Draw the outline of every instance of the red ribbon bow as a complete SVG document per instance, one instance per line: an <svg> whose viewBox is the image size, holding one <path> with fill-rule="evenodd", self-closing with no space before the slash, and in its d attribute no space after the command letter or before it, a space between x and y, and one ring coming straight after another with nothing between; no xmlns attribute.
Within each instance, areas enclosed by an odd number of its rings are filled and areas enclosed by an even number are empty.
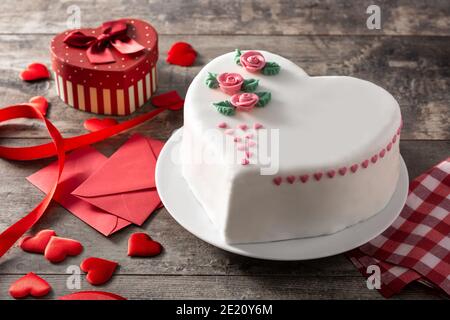
<svg viewBox="0 0 450 320"><path fill-rule="evenodd" d="M87 56L89 61L93 64L101 64L115 62L115 60L110 49L110 45L111 45L122 54L130 54L139 52L146 48L131 38L127 34L127 26L126 22L119 20L116 21L110 21L102 24L102 33L97 37L93 36L89 36L80 31L74 30L65 37L64 42L69 46L81 48L87 48Z"/></svg>

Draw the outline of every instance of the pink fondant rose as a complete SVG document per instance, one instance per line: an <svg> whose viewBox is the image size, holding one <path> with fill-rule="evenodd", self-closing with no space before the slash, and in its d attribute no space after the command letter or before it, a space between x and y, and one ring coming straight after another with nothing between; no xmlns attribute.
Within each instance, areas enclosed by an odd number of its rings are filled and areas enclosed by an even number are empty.
<svg viewBox="0 0 450 320"><path fill-rule="evenodd" d="M241 64L247 71L252 72L256 72L260 70L265 66L266 62L264 57L260 52L254 51L247 51L240 56L240 62Z"/></svg>
<svg viewBox="0 0 450 320"><path fill-rule="evenodd" d="M232 96L230 100L231 104L241 111L249 111L254 108L257 103L258 103L259 99L258 95L257 95L253 93L243 93L239 94L236 94Z"/></svg>
<svg viewBox="0 0 450 320"><path fill-rule="evenodd" d="M231 95L235 94L239 92L244 81L243 77L240 74L236 73L221 73L217 78L221 90L225 93Z"/></svg>

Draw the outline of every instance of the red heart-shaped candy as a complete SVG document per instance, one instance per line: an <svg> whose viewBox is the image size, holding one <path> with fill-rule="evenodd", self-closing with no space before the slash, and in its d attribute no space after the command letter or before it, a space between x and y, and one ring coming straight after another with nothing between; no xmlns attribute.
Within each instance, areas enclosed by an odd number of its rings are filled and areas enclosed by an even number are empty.
<svg viewBox="0 0 450 320"><path fill-rule="evenodd" d="M51 76L47 68L44 64L38 63L33 63L29 65L28 64L27 68L20 73L20 78L25 81L31 81L43 79L47 79Z"/></svg>
<svg viewBox="0 0 450 320"><path fill-rule="evenodd" d="M161 253L162 249L161 244L151 239L151 237L144 233L135 233L130 236L128 243L128 256L135 257L148 257L155 256Z"/></svg>
<svg viewBox="0 0 450 320"><path fill-rule="evenodd" d="M118 123L115 119L111 118L97 119L99 118L91 118L86 120L85 120L83 124L86 129L91 132L93 132L101 130L118 124Z"/></svg>
<svg viewBox="0 0 450 320"><path fill-rule="evenodd" d="M107 292L97 291L81 291L74 293L70 294L60 297L59 300L127 300L127 299L119 295Z"/></svg>
<svg viewBox="0 0 450 320"><path fill-rule="evenodd" d="M91 257L84 260L83 261L80 266L81 270L87 273L86 280L93 285L100 285L107 282L112 276L118 265L118 263L104 259L93 257Z"/></svg>
<svg viewBox="0 0 450 320"><path fill-rule="evenodd" d="M82 251L83 247L80 242L75 240L61 237L53 236L48 243L44 251L44 255L46 259L53 263L57 263L62 261L68 256L75 256L79 255Z"/></svg>
<svg viewBox="0 0 450 320"><path fill-rule="evenodd" d="M184 102L184 101L175 90L173 90L156 96L152 96L150 102L151 100L152 105L159 108L167 108L171 110L178 110L182 108L183 108Z"/></svg>
<svg viewBox="0 0 450 320"><path fill-rule="evenodd" d="M191 45L185 42L178 42L174 43L168 52L168 55L166 60L168 63L183 66L190 66L194 64L197 56L196 52Z"/></svg>
<svg viewBox="0 0 450 320"><path fill-rule="evenodd" d="M46 115L48 107L48 102L46 98L42 96L34 96L36 97L32 97L29 101L29 103L39 110L44 116Z"/></svg>
<svg viewBox="0 0 450 320"><path fill-rule="evenodd" d="M56 235L55 231L51 230L43 230L39 232L34 236L27 236L22 239L19 245L21 249L27 252L38 253L39 253L43 254L47 245L50 240L52 236L56 236Z"/></svg>
<svg viewBox="0 0 450 320"><path fill-rule="evenodd" d="M27 297L27 296L40 297L47 295L51 291L51 287L48 282L43 279L32 272L31 272L26 275L22 277L17 280L10 286L9 291L10 295L15 299Z"/></svg>

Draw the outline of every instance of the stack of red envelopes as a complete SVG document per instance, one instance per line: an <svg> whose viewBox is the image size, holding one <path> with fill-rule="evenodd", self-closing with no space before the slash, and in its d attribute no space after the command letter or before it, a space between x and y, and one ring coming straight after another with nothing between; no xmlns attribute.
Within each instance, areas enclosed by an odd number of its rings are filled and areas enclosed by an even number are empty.
<svg viewBox="0 0 450 320"><path fill-rule="evenodd" d="M163 142L135 134L109 158L108 158L92 147L79 148L67 156L58 191L53 199L79 218L104 235L107 236L131 224L141 225L161 204L156 188L155 179L155 168L157 158L164 144ZM26 178L43 192L49 192L58 169L58 164L55 162Z"/></svg>

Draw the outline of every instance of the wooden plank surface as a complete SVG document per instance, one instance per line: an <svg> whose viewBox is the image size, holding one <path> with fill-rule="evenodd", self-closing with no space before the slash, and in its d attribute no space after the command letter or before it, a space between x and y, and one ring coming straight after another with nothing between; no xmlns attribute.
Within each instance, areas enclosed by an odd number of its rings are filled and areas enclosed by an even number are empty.
<svg viewBox="0 0 450 320"><path fill-rule="evenodd" d="M150 21L161 34L196 34L309 35L372 35L376 34L399 35L450 35L450 7L447 0L380 0L375 2L371 0L350 1L346 0L326 0L322 1L310 0L303 1L261 0L224 0L220 1L198 0L137 0L63 1L41 0L37 1L18 0L14 1L2 1L0 5L0 33L57 33L67 29L68 10L70 6L77 5L80 9L82 26L97 26L100 22L124 17L124 16L140 18ZM377 4L381 10L382 30L369 30L366 26L367 16L366 12L367 6Z"/></svg>
<svg viewBox="0 0 450 320"><path fill-rule="evenodd" d="M275 0L253 1L178 1L174 0L128 1L23 1L0 1L0 106L26 101L33 95L45 95L51 102L48 116L66 137L83 133L82 121L94 115L76 111L64 105L55 94L53 80L26 84L16 77L20 70L33 60L49 63L48 44L54 33L66 29L67 7L72 4L80 5L83 25L96 25L101 21L122 17L125 13L151 21L160 33L159 92L175 89L184 95L190 82L204 64L216 56L237 48L258 48L280 53L302 67L311 75L350 75L373 81L390 91L399 101L405 125L402 133L401 152L408 166L411 179L449 155L450 147L449 107L450 95L450 66L449 62L450 8L447 1L377 1L382 9L383 30L371 31L366 28L366 8L373 1L289 1ZM194 237L175 222L165 209L158 210L141 228L131 226L107 239L86 225L57 204L53 204L35 230L51 227L62 235L81 240L86 249L80 257L69 259L60 264L50 264L40 255L24 254L16 247L0 260L0 299L7 298L7 286L19 276L31 271L44 275L54 286L55 291L48 299L71 292L65 286L67 266L79 263L85 257L102 253L102 257L118 261L121 266L116 276L101 290L111 290L132 299L175 298L206 298L269 299L332 298L381 299L379 294L366 288L363 278L343 255L301 262L277 262L246 258L217 249ZM0 159L0 200L0 230L4 229L31 209L42 198L43 194L26 181L25 177L50 163L51 159L28 162L11 162ZM110 155L135 131L160 139L167 139L173 130L183 125L182 112L166 112L135 130L95 145L103 154ZM46 132L38 122L14 121L0 127L0 145L30 145L49 141ZM164 253L152 259L131 259L126 256L127 239L132 232L145 230L166 247ZM180 40L191 42L200 54L194 67L182 68L165 64L165 53L172 43ZM414 283L395 298L402 299L426 299L443 298L438 293ZM140 113L152 109L147 104ZM83 289L91 288L83 281Z"/></svg>

